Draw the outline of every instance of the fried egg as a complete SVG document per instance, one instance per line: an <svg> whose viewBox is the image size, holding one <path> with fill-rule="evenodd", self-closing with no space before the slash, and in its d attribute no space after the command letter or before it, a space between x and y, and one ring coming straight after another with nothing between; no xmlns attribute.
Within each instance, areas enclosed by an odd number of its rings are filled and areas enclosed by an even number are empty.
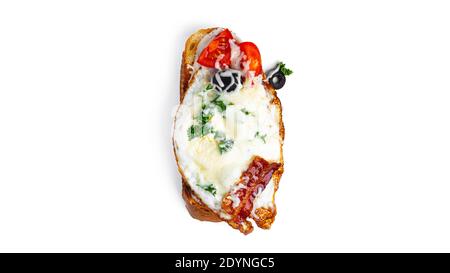
<svg viewBox="0 0 450 273"><path fill-rule="evenodd" d="M261 78L253 80L253 84L245 84L238 90L218 94L215 90L209 89L212 72L207 69L200 69L193 77L192 82L176 114L174 129L174 145L179 165L185 176L186 180L201 200L213 210L220 213L222 199L240 177L243 171L247 169L254 156L259 156L269 161L280 162L282 140L279 133L280 115L279 106L273 103L273 95L265 90ZM260 206L272 206L273 181L270 181L264 191L254 200ZM208 115L205 132L203 132L199 121L202 117L202 113ZM221 145L228 140L233 145L225 152ZM215 194L204 189L211 185L215 190ZM225 105L225 109L221 108L214 103L219 101ZM220 132L223 138L217 138L214 132ZM201 132L192 131L193 128Z"/></svg>

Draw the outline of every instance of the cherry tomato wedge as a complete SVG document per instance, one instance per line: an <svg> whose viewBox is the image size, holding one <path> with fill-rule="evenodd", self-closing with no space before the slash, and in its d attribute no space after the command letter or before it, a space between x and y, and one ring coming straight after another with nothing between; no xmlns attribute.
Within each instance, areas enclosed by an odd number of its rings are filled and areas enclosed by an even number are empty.
<svg viewBox="0 0 450 273"><path fill-rule="evenodd" d="M227 66L229 67L231 63L230 57L231 55L231 48L229 42L230 39L234 39L231 33L228 29L225 29L214 38L205 49L201 52L197 62L202 65L208 67L214 68L217 60L219 60L219 65L223 68Z"/></svg>
<svg viewBox="0 0 450 273"><path fill-rule="evenodd" d="M261 58L259 50L255 44L251 42L244 42L239 45L240 47L241 52L243 52L245 56L243 58L241 62L241 66L244 70L244 63L248 62L248 67L249 71L254 71L256 76L262 73L262 69Z"/></svg>

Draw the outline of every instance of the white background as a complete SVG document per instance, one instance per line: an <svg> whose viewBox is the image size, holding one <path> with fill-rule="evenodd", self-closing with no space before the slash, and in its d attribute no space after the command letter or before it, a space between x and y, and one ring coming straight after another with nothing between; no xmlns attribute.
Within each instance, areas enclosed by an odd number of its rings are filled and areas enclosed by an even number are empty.
<svg viewBox="0 0 450 273"><path fill-rule="evenodd" d="M258 251L316 252L369 251L450 251L450 6L447 1L188 1L166 1L1 1L0 6L0 251L7 251ZM279 94L283 104L286 130L285 153L285 172L277 196L278 216L270 232L258 230L246 237L222 223L199 222L190 217L180 196L180 182L171 148L172 112L178 101L179 68L184 41L196 29L211 26L229 27L245 40L253 41L259 46L266 69L280 59L295 71Z"/></svg>

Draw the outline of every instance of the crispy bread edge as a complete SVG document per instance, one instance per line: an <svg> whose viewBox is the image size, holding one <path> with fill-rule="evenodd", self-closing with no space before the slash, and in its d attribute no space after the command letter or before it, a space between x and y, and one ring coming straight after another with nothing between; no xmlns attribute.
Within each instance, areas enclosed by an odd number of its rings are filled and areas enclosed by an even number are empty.
<svg viewBox="0 0 450 273"><path fill-rule="evenodd" d="M190 66L194 65L198 45L204 36L216 29L214 28L209 28L207 29L201 29L194 33L186 40L185 47L182 56L182 60L180 72L180 105L190 85L191 72L189 68ZM199 220L217 222L223 221L217 214L201 201L201 200L190 187L186 180L182 171L178 163L178 159L175 152L175 146L174 148L175 158L176 158L179 171L182 177L182 196L185 201L187 209L192 217ZM284 164L282 148L283 144L280 145L281 159L281 167L272 175L275 185L273 200L274 208L268 215L266 211L261 210L257 215L264 218L260 221L256 221L256 223L260 228L269 229L274 220L276 214L275 199L275 194L279 186L279 182L284 170ZM285 132L284 125L282 119L282 106L276 92L271 85L265 82L265 87L274 97L273 102L279 109L279 120L280 136L283 142ZM267 76L263 75L264 79Z"/></svg>

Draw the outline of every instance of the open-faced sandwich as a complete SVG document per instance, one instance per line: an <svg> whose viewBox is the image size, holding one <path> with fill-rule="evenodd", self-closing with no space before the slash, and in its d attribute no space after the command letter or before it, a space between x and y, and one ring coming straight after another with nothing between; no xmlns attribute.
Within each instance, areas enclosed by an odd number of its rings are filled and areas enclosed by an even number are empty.
<svg viewBox="0 0 450 273"><path fill-rule="evenodd" d="M182 194L189 212L196 219L210 221L225 221L232 227L248 235L253 229L251 218L260 228L268 229L274 221L276 213L275 196L283 170L283 158L282 149L284 134L281 105L275 90L284 85L285 75L292 73L281 64L267 78L262 68L260 53L255 44L242 41L227 29L219 28L197 30L186 42L181 65L180 94L180 105L175 117L173 139L174 150L179 171L182 177Z"/></svg>

